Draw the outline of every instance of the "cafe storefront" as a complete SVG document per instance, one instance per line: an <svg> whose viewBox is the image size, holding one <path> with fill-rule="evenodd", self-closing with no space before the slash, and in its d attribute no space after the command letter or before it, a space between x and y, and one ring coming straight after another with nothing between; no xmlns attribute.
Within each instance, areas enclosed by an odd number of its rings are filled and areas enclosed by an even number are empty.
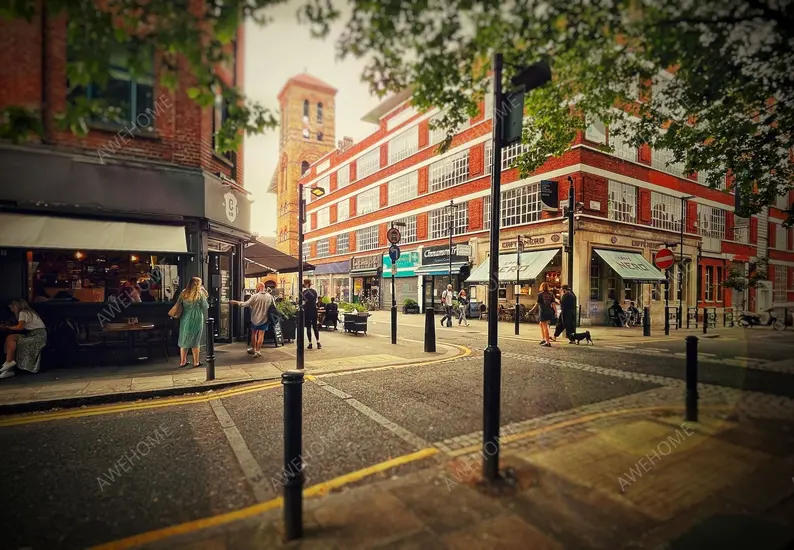
<svg viewBox="0 0 794 550"><path fill-rule="evenodd" d="M9 163L0 190L0 302L21 298L27 299L47 323L51 343L60 340L55 333L66 325L76 327L81 344L103 343L106 324L133 321L156 327L151 332L167 341L171 352L176 353L176 323L170 322L167 313L191 276L201 277L210 296L210 315L216 319L216 340L223 342L244 336L242 314L229 309L228 299L239 297L243 287L242 245L251 239L249 193L232 182L203 171L153 165L133 168L110 163L102 164L81 155L59 156L36 150L11 151L0 148L0 161ZM132 286L136 299L119 305L118 297ZM24 174L25 186L4 181Z"/></svg>
<svg viewBox="0 0 794 550"><path fill-rule="evenodd" d="M380 285L380 277L382 266L382 255L379 253L370 255L353 257L350 261L349 277L353 303L368 303L372 306L378 308L382 306L381 302Z"/></svg>
<svg viewBox="0 0 794 550"><path fill-rule="evenodd" d="M349 301L350 297L350 277L349 273L351 264L349 260L342 261L316 265L316 266L310 277L319 296L331 298L332 296L338 301Z"/></svg>
<svg viewBox="0 0 794 550"><path fill-rule="evenodd" d="M461 267L470 265L471 246L467 244L453 244L451 250L449 245L434 246L421 249L421 265L415 269L415 274L422 278L418 283L422 289L422 298L421 305L423 313L428 306L434 308L437 312L441 312L440 301L443 292L450 283L456 292L460 290L463 282L460 275Z"/></svg>
<svg viewBox="0 0 794 550"><path fill-rule="evenodd" d="M398 308L402 308L403 302L407 299L412 299L418 302L418 280L416 274L416 270L421 264L420 253L417 249L412 251L403 251L396 263L396 272L394 273L396 302ZM382 280L382 286L383 302L386 307L390 307L392 301L391 292L392 262L388 253L383 255Z"/></svg>

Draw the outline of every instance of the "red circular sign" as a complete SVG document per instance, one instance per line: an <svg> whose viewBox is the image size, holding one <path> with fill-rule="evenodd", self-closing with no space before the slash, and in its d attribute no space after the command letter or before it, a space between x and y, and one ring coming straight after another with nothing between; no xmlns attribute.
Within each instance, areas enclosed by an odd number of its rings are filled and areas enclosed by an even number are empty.
<svg viewBox="0 0 794 550"><path fill-rule="evenodd" d="M666 248L662 248L656 253L654 262L657 268L661 270L665 270L670 268L675 262L675 256L672 250Z"/></svg>

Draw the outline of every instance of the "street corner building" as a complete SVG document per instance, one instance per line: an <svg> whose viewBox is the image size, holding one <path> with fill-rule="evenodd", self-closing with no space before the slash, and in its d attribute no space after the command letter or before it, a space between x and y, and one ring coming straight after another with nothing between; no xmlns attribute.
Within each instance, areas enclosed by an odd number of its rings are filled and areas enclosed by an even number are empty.
<svg viewBox="0 0 794 550"><path fill-rule="evenodd" d="M749 219L734 216L730 174L723 174L721 189L708 188L706 174L685 174L683 166L673 162L669 151L634 146L609 133L609 128L597 120L577 136L567 153L549 160L531 176L521 179L513 161L523 152L521 142L505 147L497 164L501 174L499 265L499 309L513 309L517 292L520 304L530 308L536 301L538 285L545 281L557 288L568 280L568 221L560 207L568 202L569 176L574 180L575 208L573 288L579 300L581 325L609 324L609 305L649 307L653 323L662 324L666 312L676 324L680 306L681 323L702 321L705 307L710 320L728 318L743 310L759 311L794 300L794 247L792 229L781 226L791 194ZM316 268L311 275L320 294L378 305L390 304L392 270L387 233L393 222L401 222L401 253L395 273L397 299L413 298L424 308L438 306L447 283L468 290L473 316L487 297L492 159L492 94L481 103L480 114L456 129L450 148L442 154L437 150L445 132L429 128L433 119L442 115L437 108L422 113L412 106L409 91L392 96L362 118L375 126L371 134L356 144L342 139L337 147L300 168L299 186L321 186L326 194L307 203L304 255ZM722 283L734 273L752 272L760 258L770 257L767 278L756 288L734 290ZM676 263L665 273L654 267L654 254L663 247L673 250ZM299 120L293 147L311 147L307 159L318 153L311 134L298 134L306 119ZM669 310L665 311L665 281L669 281Z"/></svg>
<svg viewBox="0 0 794 550"><path fill-rule="evenodd" d="M202 278L209 293L210 314L216 321L216 339L226 342L243 335L242 316L230 310L227 299L240 295L244 282L244 246L251 241L251 199L244 182L242 148L222 154L216 147L214 135L227 116L221 97L213 107L203 108L186 96L190 76L179 71L176 91L160 86L158 56L154 54L150 74L132 78L123 58L110 52L113 68L108 85L102 90L91 84L80 93L99 94L121 112L116 120L90 120L88 134L82 137L58 129L55 120L73 98L68 96L66 66L68 48L65 17L47 18L38 13L31 22L17 20L0 24L0 60L5 68L0 91L0 107L23 106L42 111L43 137L22 145L0 144L0 302L23 297L38 311L48 327L57 327L68 321L77 323L80 334L94 333L99 314L115 323L131 318L167 325L169 311L179 292L194 275ZM234 62L217 69L228 83L243 87L244 30L241 26L233 43ZM122 311L107 307L132 278L142 289L141 297Z"/></svg>

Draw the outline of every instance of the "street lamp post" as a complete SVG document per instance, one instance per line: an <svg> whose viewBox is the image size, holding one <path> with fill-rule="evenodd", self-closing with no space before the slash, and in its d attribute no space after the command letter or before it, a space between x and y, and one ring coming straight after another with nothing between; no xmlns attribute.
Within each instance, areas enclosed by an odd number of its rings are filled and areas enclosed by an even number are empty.
<svg viewBox="0 0 794 550"><path fill-rule="evenodd" d="M391 287L392 302L391 313L391 343L396 345L397 341L397 314L396 293L395 284L396 264L396 260L390 257L392 264ZM392 221L391 224L392 229L396 226L404 227L407 225L403 222L396 222Z"/></svg>
<svg viewBox="0 0 794 550"><path fill-rule="evenodd" d="M449 284L452 285L452 254L453 246L454 220L457 208L453 200L450 200L450 204L446 207L449 209L449 261L448 265L449 277ZM447 320L447 326L452 327L452 320L450 316Z"/></svg>
<svg viewBox="0 0 794 550"><path fill-rule="evenodd" d="M680 234L680 245L678 275L677 287L679 295L679 300L677 315L677 325L680 330L682 327L682 316L683 312L682 308L683 296L684 292L681 286L683 279L684 256L683 255L685 226L687 217L686 212L687 201L695 196L681 196L681 211Z"/></svg>
<svg viewBox="0 0 794 550"><path fill-rule="evenodd" d="M303 307L303 293L302 289L303 279L304 253L303 255L304 233L303 226L305 222L305 212L306 206L305 193L306 187L299 187L298 247L298 280L299 290L297 319L296 328L297 332L296 337L296 367L299 371L304 369L304 345L303 330L304 326ZM322 197L325 193L323 188L314 186L309 188L312 194L317 197Z"/></svg>
<svg viewBox="0 0 794 550"><path fill-rule="evenodd" d="M520 305L519 301L520 293L520 256L523 249L523 243L521 235L518 235L516 245L517 249L516 258L516 274L515 319L515 335L519 336L519 331Z"/></svg>
<svg viewBox="0 0 794 550"><path fill-rule="evenodd" d="M574 296L575 296L573 279L574 275L574 216L576 206L574 180L572 176L568 176L569 187L568 198L568 232L569 236L568 249L568 257L567 276L568 284ZM576 315L574 315L573 324L573 328L574 334L576 327ZM574 300L573 310L575 313L577 306ZM569 339L574 335L568 335Z"/></svg>
<svg viewBox="0 0 794 550"><path fill-rule="evenodd" d="M493 79L493 132L490 215L491 222L489 237L489 278L487 311L488 315L488 345L484 351L483 426L483 478L490 482L496 482L500 479L499 470L499 433L501 377L501 352L498 346L498 299L500 200L502 134L504 123L502 84L503 55L495 52L492 59ZM536 88L551 80L551 72L547 63L540 62L522 69L512 80L512 86L523 86L525 93ZM517 108L523 113L523 101Z"/></svg>

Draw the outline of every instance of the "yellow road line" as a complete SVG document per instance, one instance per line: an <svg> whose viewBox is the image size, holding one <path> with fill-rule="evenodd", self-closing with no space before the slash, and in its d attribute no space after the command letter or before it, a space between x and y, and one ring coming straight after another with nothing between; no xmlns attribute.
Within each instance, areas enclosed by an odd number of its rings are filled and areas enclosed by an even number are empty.
<svg viewBox="0 0 794 550"><path fill-rule="evenodd" d="M685 408L682 406L659 406L655 407L648 407L633 409L622 409L614 411L595 413L560 422L520 433L508 435L500 438L500 444L504 444L538 435L559 429L609 417L626 415L634 413L647 412L660 412L664 411L675 412L679 412ZM472 453L482 449L482 444L475 444L455 450L447 454L454 457ZM704 407L699 407L699 411L712 411L717 410L721 411L726 410L726 406L708 406Z"/></svg>
<svg viewBox="0 0 794 550"><path fill-rule="evenodd" d="M87 409L72 409L41 414L33 413L5 418L0 418L0 427L46 422L47 421L109 414L139 410L143 410L206 402L215 399L230 397L252 392L265 390L280 387L280 381L272 381L245 387L233 388L210 393L204 393L199 395L168 398L138 402L94 407ZM209 387L203 391L211 390L213 388Z"/></svg>
<svg viewBox="0 0 794 550"><path fill-rule="evenodd" d="M463 352L458 355L447 358L434 359L427 361L415 363L404 363L392 365L387 365L372 367L364 367L352 370L343 370L325 373L317 373L313 378L319 378L341 376L364 372L391 369L417 367L430 365L457 360L471 355L472 350L466 346L449 343L445 343L444 345L457 348Z"/></svg>
<svg viewBox="0 0 794 550"><path fill-rule="evenodd" d="M193 532L249 518L279 507L283 506L283 499L280 497L231 512L197 520L143 533L126 538L92 547L91 550L119 550L126 549L163 540L168 538ZM430 457L439 453L438 449L431 447L370 466L312 486L304 490L304 496L309 497L322 495L334 489L339 488L367 477L396 467Z"/></svg>

